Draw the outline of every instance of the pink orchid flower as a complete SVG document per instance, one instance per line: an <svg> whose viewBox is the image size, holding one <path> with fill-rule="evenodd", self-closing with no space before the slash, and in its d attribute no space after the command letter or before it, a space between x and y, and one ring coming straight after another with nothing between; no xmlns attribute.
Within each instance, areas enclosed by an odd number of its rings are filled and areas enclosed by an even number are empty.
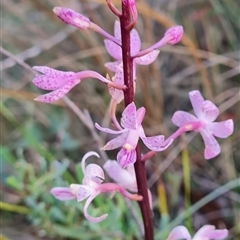
<svg viewBox="0 0 240 240"><path fill-rule="evenodd" d="M104 41L107 51L113 58L117 60L118 61L110 62L106 63L105 66L111 71L115 72L117 71L117 67L122 63L122 48L118 45L112 41L108 39L105 39ZM136 64L143 65L148 65L155 61L160 51L158 50L154 50L143 56L135 58L133 62L133 78L135 81L136 75ZM136 29L132 29L130 34L131 48L131 56L133 56L139 53L141 46L141 41L138 33ZM121 34L120 23L119 21L115 21L114 30L114 35L117 40L121 41Z"/></svg>
<svg viewBox="0 0 240 240"><path fill-rule="evenodd" d="M84 208L84 214L87 219L92 222L96 223L101 221L105 219L109 214L105 214L99 217L93 217L89 215L87 210L90 204L96 196L102 193L111 192L119 192L125 197L129 198L129 199L138 201L143 200L141 196L135 194L131 194L125 190L125 189L118 185L113 183L102 183L105 178L104 173L101 167L96 164L90 164L85 168L85 161L91 156L95 156L99 158L99 155L95 152L91 151L84 155L81 164L82 169L84 176L82 184L71 184L70 187L56 187L51 189L51 194L56 198L62 201L75 199L79 202L84 201L82 200L87 199Z"/></svg>
<svg viewBox="0 0 240 240"><path fill-rule="evenodd" d="M187 112L179 111L175 112L172 118L172 122L177 126L180 127L176 132L169 137L169 139L174 139L185 131L189 131L194 130L200 133L204 141L205 147L204 155L205 159L210 159L218 155L221 150L219 145L215 138L215 137L224 138L228 137L232 134L234 129L233 124L233 120L230 119L225 121L219 122L214 122L217 117L218 117L219 113L219 109L210 101L204 99L199 91L195 90L190 92L189 95L192 106L197 117Z"/></svg>
<svg viewBox="0 0 240 240"><path fill-rule="evenodd" d="M105 150L110 150L122 147L120 151L118 152L117 156L117 160L123 169L129 164L133 164L136 160L136 151L135 149L137 145L139 138L141 138L145 145L150 149L154 151L163 151L173 142L169 140L168 144L165 144L163 135L161 135L150 137L146 137L142 126L142 122L145 114L145 109L146 108L142 107L137 110L134 102L133 102L127 106L123 112L121 120L121 126L124 128L120 130L112 130L108 128L104 128L100 126L96 123L95 125L98 130L112 134L121 134L118 137L108 142L102 149Z"/></svg>
<svg viewBox="0 0 240 240"><path fill-rule="evenodd" d="M44 66L37 66L33 67L33 69L41 73L42 73L42 75L38 75L32 80L33 84L42 89L47 90L52 90L52 92L39 96L34 100L43 102L47 103L50 103L56 101L60 99L64 96L75 86L80 83L82 79L89 78L95 78L113 87L118 87L121 89L125 89L124 85L119 85L112 82L103 77L99 74L97 72L88 70L75 73L73 72L66 72L57 70Z"/></svg>
<svg viewBox="0 0 240 240"><path fill-rule="evenodd" d="M129 190L129 191L137 193L138 191L134 166L132 164L127 166L125 169L122 168L117 161L113 160L108 160L103 166L104 170L105 170L110 178L125 189ZM149 204L152 210L152 195L150 190L148 189Z"/></svg>
<svg viewBox="0 0 240 240"><path fill-rule="evenodd" d="M167 239L168 240L179 240L183 239L190 240L221 240L225 239L228 235L228 230L226 229L221 229L216 230L214 225L205 225L197 231L197 232L192 238L189 232L185 226L178 226L174 228L173 229L170 233Z"/></svg>

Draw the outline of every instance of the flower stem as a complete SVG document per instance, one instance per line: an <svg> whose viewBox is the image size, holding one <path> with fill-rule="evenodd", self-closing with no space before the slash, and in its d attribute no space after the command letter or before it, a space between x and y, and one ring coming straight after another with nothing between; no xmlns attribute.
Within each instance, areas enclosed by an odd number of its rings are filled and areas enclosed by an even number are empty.
<svg viewBox="0 0 240 240"><path fill-rule="evenodd" d="M124 80L124 84L128 87L124 92L124 96L125 106L129 105L134 99L134 92L133 69L133 59L131 58L130 45L130 29L126 26L129 26L130 22L130 11L128 7L122 4L122 15L120 18L121 29L122 41L122 54L123 64ZM136 178L138 187L138 194L142 196L143 200L139 202L140 209L142 214L144 225L145 236L145 240L153 240L153 228L151 211L149 203L148 194L147 181L145 169L145 163L141 161L141 153L139 145L136 148L137 155L137 159L134 165L136 174Z"/></svg>

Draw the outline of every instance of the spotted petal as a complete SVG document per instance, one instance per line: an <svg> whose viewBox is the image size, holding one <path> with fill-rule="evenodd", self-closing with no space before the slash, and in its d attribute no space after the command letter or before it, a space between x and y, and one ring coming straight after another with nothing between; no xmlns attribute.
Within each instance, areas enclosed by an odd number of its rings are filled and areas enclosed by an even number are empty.
<svg viewBox="0 0 240 240"><path fill-rule="evenodd" d="M136 112L136 106L134 102L133 102L129 104L125 109L122 114L121 123L122 127L130 129L136 129L137 120L136 119L137 110Z"/></svg>
<svg viewBox="0 0 240 240"><path fill-rule="evenodd" d="M104 165L103 167L111 179L113 179L113 180L124 188L134 192L137 192L136 178L134 174L130 174L130 173L128 170L124 169L123 170L117 161L108 160ZM133 167L132 165L130 166L130 165L127 167Z"/></svg>
<svg viewBox="0 0 240 240"><path fill-rule="evenodd" d="M92 195L93 191L93 189L87 186L83 185L79 185L77 191L77 201L80 202Z"/></svg>
<svg viewBox="0 0 240 240"><path fill-rule="evenodd" d="M121 60L122 58L122 51L121 47L112 41L107 39L105 39L104 42L107 52L114 58L118 60Z"/></svg>
<svg viewBox="0 0 240 240"><path fill-rule="evenodd" d="M134 59L135 63L139 64L140 65L148 65L154 62L158 56L160 52L159 50L153 50L153 51L147 54L140 57Z"/></svg>
<svg viewBox="0 0 240 240"><path fill-rule="evenodd" d="M103 170L99 165L95 164L90 164L86 167L85 172L85 177L89 178L93 181L99 184L101 184L105 178Z"/></svg>
<svg viewBox="0 0 240 240"><path fill-rule="evenodd" d="M232 134L234 129L233 122L233 120L229 119L231 120L228 120L220 122L216 122L212 123L207 126L207 129L212 132L213 135L220 138L226 138Z"/></svg>
<svg viewBox="0 0 240 240"><path fill-rule="evenodd" d="M46 94L38 96L38 97L34 99L34 100L47 103L51 103L56 101L60 99L65 95L75 86L79 83L80 83L80 81L79 79L75 79L75 80L70 81L60 88L56 90Z"/></svg>
<svg viewBox="0 0 240 240"><path fill-rule="evenodd" d="M45 75L39 75L35 77L32 82L33 82L34 85L42 89L47 90L55 90L60 88L66 84L66 83L75 79L74 76L64 77L53 77Z"/></svg>
<svg viewBox="0 0 240 240"><path fill-rule="evenodd" d="M172 141L168 141L166 144L164 141L164 136L162 135L157 135L159 136L147 137L141 137L142 140L147 147L153 151L163 151L170 146L173 141L172 139Z"/></svg>
<svg viewBox="0 0 240 240"><path fill-rule="evenodd" d="M108 128L104 128L99 125L100 124L95 123L95 127L99 130L107 133L114 134L120 134L125 132L129 130L128 129L118 130L112 130Z"/></svg>
<svg viewBox="0 0 240 240"><path fill-rule="evenodd" d="M117 156L117 160L121 167L124 168L127 166L136 162L136 153L135 149L131 150L130 151L125 149L126 148L122 148L118 153Z"/></svg>
<svg viewBox="0 0 240 240"><path fill-rule="evenodd" d="M178 226L174 228L173 228L168 237L167 240L178 240L182 239L191 240L191 236L189 232L185 226Z"/></svg>
<svg viewBox="0 0 240 240"><path fill-rule="evenodd" d="M63 201L75 199L76 197L72 192L72 190L68 187L54 187L56 188L52 188L50 192L53 196L59 200Z"/></svg>
<svg viewBox="0 0 240 240"><path fill-rule="evenodd" d="M96 223L101 221L105 219L108 215L109 214L105 214L99 217L93 217L88 214L87 210L89 206L92 201L99 193L97 191L96 193L91 195L87 200L84 206L84 214L87 219L91 222Z"/></svg>
<svg viewBox="0 0 240 240"><path fill-rule="evenodd" d="M75 75L75 73L70 71L62 71L58 70L45 66L34 66L33 69L39 72L44 74L45 75L52 77L57 77L55 78L61 77L65 78L67 77L71 77Z"/></svg>
<svg viewBox="0 0 240 240"><path fill-rule="evenodd" d="M198 118L200 118L202 114L202 104L204 101L204 99L201 94L198 90L194 90L194 91L189 92L189 97L195 113Z"/></svg>
<svg viewBox="0 0 240 240"><path fill-rule="evenodd" d="M123 146L126 141L126 140L128 136L128 131L123 133L122 134L108 142L102 149L103 150L112 150Z"/></svg>
<svg viewBox="0 0 240 240"><path fill-rule="evenodd" d="M208 123L210 123L214 121L215 119L216 121L216 119L219 114L219 110L216 106L215 104L214 104L210 101L207 100L203 102L201 108L202 112L201 117L198 117Z"/></svg>
<svg viewBox="0 0 240 240"><path fill-rule="evenodd" d="M209 159L213 158L218 155L221 151L221 149L218 143L213 135L206 130L205 129L201 129L200 132L203 138L205 146L204 155L205 159Z"/></svg>

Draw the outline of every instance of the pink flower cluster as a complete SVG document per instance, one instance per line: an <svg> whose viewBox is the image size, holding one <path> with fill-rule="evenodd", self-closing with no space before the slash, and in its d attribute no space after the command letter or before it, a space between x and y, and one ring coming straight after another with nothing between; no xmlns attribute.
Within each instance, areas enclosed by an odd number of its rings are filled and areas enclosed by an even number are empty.
<svg viewBox="0 0 240 240"><path fill-rule="evenodd" d="M124 91L128 88L124 84L123 61L121 23L115 20L114 31L114 35L109 34L96 24L92 22L86 17L68 8L55 7L53 11L63 22L83 30L91 30L100 34L105 38L104 43L107 51L114 60L105 64L106 68L113 72L114 76L110 80L109 76L105 77L94 71L90 70L75 72L57 70L44 66L37 66L33 67L38 73L33 80L33 84L41 89L51 91L48 93L38 96L35 100L46 103L51 103L60 99L66 95L72 88L81 83L81 81L87 78L94 78L104 83L108 86L111 97L110 110L110 114L114 127L113 129L102 127L96 123L95 127L99 130L106 133L117 136L106 143L101 150L112 150L120 148L120 150L117 154L116 161L108 160L103 167L108 174L116 183L104 183L105 178L103 170L98 164L90 164L85 167L85 161L92 156L100 157L96 152L88 152L82 159L81 165L84 176L81 184L72 184L68 187L56 187L52 188L51 193L54 197L62 201L71 200L76 200L80 202L86 199L84 207L84 214L87 219L92 222L100 222L106 218L107 214L97 217L92 217L88 212L88 208L93 199L100 194L118 192L123 196L132 200L138 201L142 201L142 196L136 194L138 190L136 179L136 174L133 165L137 160L137 154L136 149L140 139L149 150L150 155L168 148L177 137L188 131L195 131L200 133L203 139L205 145L204 158L209 159L215 157L220 153L221 149L215 137L224 138L230 136L233 132L233 123L232 119L221 122L214 122L219 114L219 110L215 104L203 98L200 92L196 90L189 93L190 100L192 104L195 116L187 112L181 111L175 112L172 118L172 123L179 127L171 136L166 139L163 135L151 136L146 136L142 124L146 110L144 107L137 108L134 102L132 102L126 106L123 112L119 123L115 115L116 107L124 98ZM158 42L141 51L141 42L139 34L133 27L138 17L135 0L123 0L123 5L125 5L130 9L129 19L130 17L129 25L125 27L130 30L130 50L128 54L133 64L133 68L134 92L137 77L136 72L137 65L148 65L155 61L161 51L158 49L167 44L177 44L181 39L183 35L183 26L175 26L168 29L162 38ZM188 240L199 240L224 239L228 234L228 230L217 230L212 226L206 225L199 230L192 239L187 229L183 226L178 226L172 230L167 240L175 240L184 238ZM115 15L121 16L121 12L113 5L112 1L106 1L109 7ZM151 207L152 205L152 198L151 193L148 189L148 195ZM143 162L144 158L138 160ZM147 189L145 195L147 198Z"/></svg>

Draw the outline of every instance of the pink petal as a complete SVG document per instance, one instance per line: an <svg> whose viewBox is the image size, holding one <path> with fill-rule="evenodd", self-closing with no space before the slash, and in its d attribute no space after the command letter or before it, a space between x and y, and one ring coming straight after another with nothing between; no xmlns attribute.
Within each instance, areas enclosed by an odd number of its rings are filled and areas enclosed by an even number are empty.
<svg viewBox="0 0 240 240"><path fill-rule="evenodd" d="M136 112L136 107L134 102L132 102L132 103L128 105L125 109L122 114L121 123L122 127L129 129L136 129L137 120L136 118L137 110Z"/></svg>
<svg viewBox="0 0 240 240"><path fill-rule="evenodd" d="M191 103L193 107L193 109L197 117L200 118L202 114L202 104L204 101L204 99L201 94L198 90L194 90L194 91L189 92L189 96Z"/></svg>
<svg viewBox="0 0 240 240"><path fill-rule="evenodd" d="M193 122L199 121L195 116L187 112L183 111L176 111L173 116L172 119L173 124L177 125L176 126L180 127L186 124Z"/></svg>
<svg viewBox="0 0 240 240"><path fill-rule="evenodd" d="M103 170L99 165L95 164L90 164L86 167L85 172L85 176L90 178L91 179L95 182L99 184L101 184L105 178Z"/></svg>
<svg viewBox="0 0 240 240"><path fill-rule="evenodd" d="M143 119L145 115L146 109L143 107L142 107L138 109L136 115L136 122L137 126L141 126Z"/></svg>
<svg viewBox="0 0 240 240"><path fill-rule="evenodd" d="M72 192L72 190L68 187L54 187L56 188L52 188L50 192L53 196L59 200L63 201L67 200L71 200L76 198L76 197Z"/></svg>
<svg viewBox="0 0 240 240"><path fill-rule="evenodd" d="M107 52L114 58L118 60L121 60L122 58L122 50L120 46L110 40L106 39L105 38L104 42Z"/></svg>
<svg viewBox="0 0 240 240"><path fill-rule="evenodd" d="M185 226L178 226L174 228L173 228L168 237L167 240L177 240L184 239L191 240L191 236L189 232Z"/></svg>
<svg viewBox="0 0 240 240"><path fill-rule="evenodd" d="M38 96L38 97L34 99L34 100L42 102L49 103L54 102L60 99L65 95L75 86L80 83L81 80L77 79L73 80L75 81L70 81L67 83L62 87L56 90L46 94Z"/></svg>
<svg viewBox="0 0 240 240"><path fill-rule="evenodd" d="M140 57L134 59L135 63L139 64L140 65L148 65L154 62L158 56L160 52L159 50L153 50L153 51L147 54Z"/></svg>
<svg viewBox="0 0 240 240"><path fill-rule="evenodd" d="M86 167L85 169L85 164L87 159L92 156L96 156L96 157L100 158L99 154L93 151L90 151L86 153L83 157L81 163L81 167L84 175L85 175Z"/></svg>
<svg viewBox="0 0 240 240"><path fill-rule="evenodd" d="M115 38L121 41L121 32L120 21L116 20L114 24L114 34Z"/></svg>
<svg viewBox="0 0 240 240"><path fill-rule="evenodd" d="M62 87L67 83L75 79L73 75L73 77L65 77L67 78L59 77L52 77L44 75L39 75L35 77L32 82L33 82L34 85L42 89L47 90L54 90L58 89Z"/></svg>
<svg viewBox="0 0 240 240"><path fill-rule="evenodd" d="M114 134L120 134L125 132L129 130L126 129L120 130L112 130L108 128L104 128L99 125L100 124L95 123L95 127L99 130L107 133Z"/></svg>
<svg viewBox="0 0 240 240"><path fill-rule="evenodd" d="M128 132L125 132L123 133L119 136L113 139L106 144L102 149L103 150L110 150L118 148L123 146L126 141L126 140L128 136Z"/></svg>
<svg viewBox="0 0 240 240"><path fill-rule="evenodd" d="M137 192L136 178L135 175L131 175L129 171L125 169L122 169L118 162L116 161L108 160L104 165L103 167L111 179L113 179L113 180L124 188L134 192ZM128 167L134 167L129 165Z"/></svg>
<svg viewBox="0 0 240 240"><path fill-rule="evenodd" d="M138 33L136 29L132 29L134 30L131 30L130 34L131 48L131 56L133 56L137 54L140 50L141 46L141 41Z"/></svg>
<svg viewBox="0 0 240 240"><path fill-rule="evenodd" d="M224 230L214 230L205 234L206 238L207 236L209 240L213 240L211 239L217 240L224 239L228 237L228 230L226 229L222 229Z"/></svg>
<svg viewBox="0 0 240 240"><path fill-rule="evenodd" d="M89 220L91 222L96 223L101 221L105 219L108 215L109 214L105 214L99 217L93 217L88 214L87 210L89 206L92 201L99 193L94 193L96 194L91 195L87 200L84 206L84 214L87 220Z"/></svg>
<svg viewBox="0 0 240 240"><path fill-rule="evenodd" d="M193 240L211 240L215 239L218 240L226 238L228 235L228 231L227 229L219 230L215 230L215 226L211 225L206 225L204 226L198 230L198 232L194 235Z"/></svg>
<svg viewBox="0 0 240 240"><path fill-rule="evenodd" d="M142 140L147 147L153 151L163 151L170 146L173 141L168 141L166 144L164 141L164 136L162 135L157 135L159 136L147 137L141 137Z"/></svg>
<svg viewBox="0 0 240 240"><path fill-rule="evenodd" d="M77 191L77 201L80 202L87 198L93 193L93 189L87 186L83 185L79 185Z"/></svg>
<svg viewBox="0 0 240 240"><path fill-rule="evenodd" d="M113 72L116 72L118 67L121 63L121 61L115 61L113 62L108 62L104 64L106 68Z"/></svg>
<svg viewBox="0 0 240 240"><path fill-rule="evenodd" d="M136 162L136 153L135 149L133 150L129 150L131 151L124 149L126 148L122 148L118 153L117 156L117 160L121 167L124 168L127 166Z"/></svg>
<svg viewBox="0 0 240 240"><path fill-rule="evenodd" d="M201 130L200 128L200 134L202 135L204 142L205 146L204 155L205 159L208 159L206 160L213 158L218 155L221 151L221 149L218 143L215 138L211 133L206 130L202 128Z"/></svg>
<svg viewBox="0 0 240 240"><path fill-rule="evenodd" d="M202 239L205 240L209 240L205 237L205 233L211 231L215 229L215 226L211 225L206 225L202 227L196 232L196 233L193 238L193 240L198 240Z"/></svg>
<svg viewBox="0 0 240 240"><path fill-rule="evenodd" d="M55 78L61 77L65 78L68 77L72 77L76 74L73 72L69 71L65 72L67 71L62 71L58 70L45 66L34 66L33 69L39 72L44 74L45 75Z"/></svg>
<svg viewBox="0 0 240 240"><path fill-rule="evenodd" d="M122 90L119 90L115 88L109 87L109 91L112 97L112 99L113 99L118 103L120 103L123 99L124 98L124 94ZM113 79L113 82L119 84L124 84L123 73L123 71L122 67L117 67L117 70Z"/></svg>
<svg viewBox="0 0 240 240"><path fill-rule="evenodd" d="M208 123L210 123L214 121L215 119L216 121L216 119L219 114L219 110L216 106L215 104L214 104L210 101L207 100L203 102L201 108L201 112L202 110L201 118L200 116L198 117Z"/></svg>
<svg viewBox="0 0 240 240"><path fill-rule="evenodd" d="M226 138L232 134L234 129L234 124L232 119L230 119L225 121L219 122L214 122L207 125L207 129L215 136L221 138Z"/></svg>

